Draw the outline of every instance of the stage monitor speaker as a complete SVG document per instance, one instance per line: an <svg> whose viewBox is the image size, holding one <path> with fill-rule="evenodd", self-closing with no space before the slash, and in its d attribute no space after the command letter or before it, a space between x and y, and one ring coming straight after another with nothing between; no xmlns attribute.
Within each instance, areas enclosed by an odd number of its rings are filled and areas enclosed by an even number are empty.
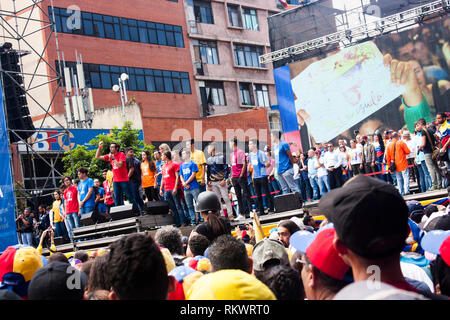
<svg viewBox="0 0 450 320"><path fill-rule="evenodd" d="M276 213L295 210L300 209L302 208L303 202L299 193L297 191L296 193L292 193L279 195L274 197L274 208Z"/></svg>
<svg viewBox="0 0 450 320"><path fill-rule="evenodd" d="M92 225L98 223L103 223L108 221L109 220L105 215L101 214L96 210L93 211L85 214L82 214L81 216L80 221L83 226L87 226Z"/></svg>
<svg viewBox="0 0 450 320"><path fill-rule="evenodd" d="M163 201L162 200L158 201L148 201L146 204L147 209L147 213L153 215L161 215L168 214L169 210L169 206L167 201Z"/></svg>
<svg viewBox="0 0 450 320"><path fill-rule="evenodd" d="M132 204L128 204L128 205L117 206L113 207L110 208L110 216L112 220L119 220L127 218L135 217L138 215L138 211L136 207Z"/></svg>
<svg viewBox="0 0 450 320"><path fill-rule="evenodd" d="M59 246L65 244L65 241L63 237L55 237L54 240L55 246Z"/></svg>

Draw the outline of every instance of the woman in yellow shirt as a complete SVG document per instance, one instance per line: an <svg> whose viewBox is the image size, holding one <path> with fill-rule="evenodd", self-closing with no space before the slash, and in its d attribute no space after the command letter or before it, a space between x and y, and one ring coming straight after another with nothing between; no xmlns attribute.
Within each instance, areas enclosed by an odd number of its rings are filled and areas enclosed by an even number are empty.
<svg viewBox="0 0 450 320"><path fill-rule="evenodd" d="M57 190L53 193L55 200L52 205L52 209L50 213L50 219L52 223L51 223L55 230L56 236L57 237L61 237L65 238L67 237L67 233L64 222L64 218L60 211L61 201L61 196L60 192Z"/></svg>
<svg viewBox="0 0 450 320"><path fill-rule="evenodd" d="M152 159L149 151L146 150L142 152L141 170L142 174L142 187L148 201L159 200L158 194L156 190L156 181L155 177L157 169L156 168L156 163Z"/></svg>

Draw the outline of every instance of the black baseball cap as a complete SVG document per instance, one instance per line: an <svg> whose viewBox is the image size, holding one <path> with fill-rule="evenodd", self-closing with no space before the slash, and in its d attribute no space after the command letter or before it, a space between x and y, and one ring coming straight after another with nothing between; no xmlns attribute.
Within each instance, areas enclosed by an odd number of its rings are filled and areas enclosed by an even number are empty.
<svg viewBox="0 0 450 320"><path fill-rule="evenodd" d="M364 258L371 259L384 258L396 253L400 253L405 245L405 240L409 231L408 218L408 208L403 198L394 186L386 183L379 179L361 175L357 175L346 183L340 188L332 190L324 195L319 201L319 210L333 223L339 238L351 251Z"/></svg>
<svg viewBox="0 0 450 320"><path fill-rule="evenodd" d="M37 270L31 279L28 290L28 300L82 300L85 287L88 281L88 276L83 272L76 269L66 262L54 261Z"/></svg>

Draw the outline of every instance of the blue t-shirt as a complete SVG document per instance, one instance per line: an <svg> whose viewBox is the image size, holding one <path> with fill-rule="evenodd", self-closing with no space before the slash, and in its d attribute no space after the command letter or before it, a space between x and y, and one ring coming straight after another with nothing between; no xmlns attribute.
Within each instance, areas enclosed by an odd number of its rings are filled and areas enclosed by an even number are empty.
<svg viewBox="0 0 450 320"><path fill-rule="evenodd" d="M107 207L104 202L105 201L100 201L98 204L98 210L100 213L107 212ZM105 189L103 187L99 187L99 192L100 198L103 198L105 195Z"/></svg>
<svg viewBox="0 0 450 320"><path fill-rule="evenodd" d="M160 161L155 161L156 165L157 173L161 173L162 167L162 163L164 162ZM161 185L162 175L159 175L157 178L157 184L160 185Z"/></svg>
<svg viewBox="0 0 450 320"><path fill-rule="evenodd" d="M182 175L185 182L191 177L192 173L200 171L199 170L197 164L193 161L191 160L190 162L186 163L185 162L181 164L180 169L180 174ZM189 190L199 188L199 184L195 178L189 183L190 187L191 188L187 189L186 188L183 190Z"/></svg>
<svg viewBox="0 0 450 320"><path fill-rule="evenodd" d="M287 156L287 151L291 151L289 145L285 141L281 140L275 151L276 151L276 162L277 170L278 174L281 174L290 169L293 168L288 155Z"/></svg>
<svg viewBox="0 0 450 320"><path fill-rule="evenodd" d="M87 195L89 191L89 188L94 187L94 182L91 178L87 178L87 179L83 181L81 179L78 183L78 192L80 197L80 201L84 201L84 200ZM95 206L95 195L93 191L90 197L84 204L84 208L90 207L94 208Z"/></svg>
<svg viewBox="0 0 450 320"><path fill-rule="evenodd" d="M257 153L249 153L250 162L252 166L253 170L253 177L254 179L264 177L268 176L267 175L267 171L265 165L265 163L269 161L269 160L265 154L260 150L258 150Z"/></svg>

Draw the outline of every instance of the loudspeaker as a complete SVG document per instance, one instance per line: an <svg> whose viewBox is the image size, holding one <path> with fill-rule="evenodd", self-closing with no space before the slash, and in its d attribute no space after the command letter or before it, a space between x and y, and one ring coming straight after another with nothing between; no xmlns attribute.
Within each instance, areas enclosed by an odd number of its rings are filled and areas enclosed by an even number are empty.
<svg viewBox="0 0 450 320"><path fill-rule="evenodd" d="M112 220L119 220L127 218L135 217L137 216L139 211L137 209L133 204L129 204L127 205L118 206L112 207L110 209L110 216Z"/></svg>
<svg viewBox="0 0 450 320"><path fill-rule="evenodd" d="M303 202L299 193L295 191L295 193L284 194L280 195L274 197L274 208L276 213L294 210L302 208Z"/></svg>
<svg viewBox="0 0 450 320"><path fill-rule="evenodd" d="M157 215L161 215L168 214L169 210L169 206L167 201L163 201L162 200L158 201L149 201L146 203L147 211L148 214Z"/></svg>
<svg viewBox="0 0 450 320"><path fill-rule="evenodd" d="M23 78L20 74L19 58L19 54L14 50L3 51L3 49L0 49L0 60L3 71L1 74L3 78L3 85L5 97L6 114L8 123L8 128L12 130L28 130L26 131L18 131L14 133L10 132L10 141L15 142L20 141L20 138L25 139L29 138L34 133L35 129L34 125L31 119L29 110L27 104Z"/></svg>
<svg viewBox="0 0 450 320"><path fill-rule="evenodd" d="M65 242L63 237L55 237L54 240L55 246L59 246L64 244Z"/></svg>
<svg viewBox="0 0 450 320"><path fill-rule="evenodd" d="M81 224L84 226L92 225L98 223L103 223L108 221L109 220L106 216L99 213L98 210L94 210L94 211L84 214L83 213L80 219Z"/></svg>

